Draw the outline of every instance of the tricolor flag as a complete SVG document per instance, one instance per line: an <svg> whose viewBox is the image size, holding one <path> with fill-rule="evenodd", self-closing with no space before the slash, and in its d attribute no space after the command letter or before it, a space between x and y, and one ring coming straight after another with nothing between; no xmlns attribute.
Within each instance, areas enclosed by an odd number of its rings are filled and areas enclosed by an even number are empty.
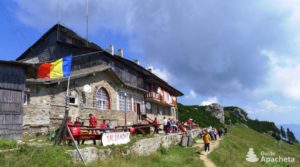
<svg viewBox="0 0 300 167"><path fill-rule="evenodd" d="M39 66L38 71L37 78L59 78L66 77L70 76L71 71L72 59L72 55L68 55L70 56L66 56L51 63L44 63Z"/></svg>

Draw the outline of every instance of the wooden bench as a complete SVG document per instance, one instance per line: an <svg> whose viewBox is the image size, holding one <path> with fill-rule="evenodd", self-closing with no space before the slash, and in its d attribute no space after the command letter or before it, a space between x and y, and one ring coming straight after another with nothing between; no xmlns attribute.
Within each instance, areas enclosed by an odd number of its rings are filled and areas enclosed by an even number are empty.
<svg viewBox="0 0 300 167"><path fill-rule="evenodd" d="M87 140L93 140L95 145L96 145L96 140L102 140L102 134L105 132L121 132L124 130L122 129L117 129L99 128L93 128L86 126L77 127L75 126L69 126L69 127L72 133L73 128L79 128L79 134L72 134L74 138L77 142L78 146L79 145L81 140L83 142L80 144L84 144L84 141ZM71 134L67 134L65 138L66 140L71 141L72 139L70 135ZM96 134L94 133L95 131L96 133Z"/></svg>

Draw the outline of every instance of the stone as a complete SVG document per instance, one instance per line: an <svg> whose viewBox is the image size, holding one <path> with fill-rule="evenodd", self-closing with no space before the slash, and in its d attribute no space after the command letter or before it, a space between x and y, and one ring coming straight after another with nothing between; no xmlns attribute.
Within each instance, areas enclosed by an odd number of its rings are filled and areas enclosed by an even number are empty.
<svg viewBox="0 0 300 167"><path fill-rule="evenodd" d="M204 106L206 111L210 112L215 118L219 119L220 122L223 123L225 122L225 119L224 110L222 106L216 103L213 103L213 104L205 106Z"/></svg>

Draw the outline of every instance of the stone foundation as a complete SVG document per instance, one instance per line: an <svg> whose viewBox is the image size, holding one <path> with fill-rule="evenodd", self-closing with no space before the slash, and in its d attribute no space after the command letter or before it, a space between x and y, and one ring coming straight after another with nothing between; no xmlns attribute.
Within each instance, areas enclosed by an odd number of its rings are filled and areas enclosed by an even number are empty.
<svg viewBox="0 0 300 167"><path fill-rule="evenodd" d="M161 147L168 148L173 145L178 144L180 143L183 135L183 133L175 133L177 134L172 134L154 137L152 138L142 139L133 144L127 151L124 155L133 154L140 155L138 156L148 155L155 152ZM108 148L106 149L98 149L94 147L85 147L87 148L80 149L80 151L82 155L84 160L88 163L101 160L104 160L108 158L113 154L112 150ZM66 153L70 154L73 158L74 162L81 162L81 160L76 150L70 150L66 152ZM192 138L194 138L200 133L200 129L196 129L192 130Z"/></svg>

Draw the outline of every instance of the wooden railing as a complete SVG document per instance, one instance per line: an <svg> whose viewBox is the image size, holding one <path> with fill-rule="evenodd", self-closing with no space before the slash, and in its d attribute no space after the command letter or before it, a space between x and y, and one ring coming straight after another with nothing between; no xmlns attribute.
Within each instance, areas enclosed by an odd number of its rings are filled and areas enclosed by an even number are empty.
<svg viewBox="0 0 300 167"><path fill-rule="evenodd" d="M145 98L153 99L159 101L161 101L162 100L160 94L159 94L155 92L148 92L145 96Z"/></svg>

